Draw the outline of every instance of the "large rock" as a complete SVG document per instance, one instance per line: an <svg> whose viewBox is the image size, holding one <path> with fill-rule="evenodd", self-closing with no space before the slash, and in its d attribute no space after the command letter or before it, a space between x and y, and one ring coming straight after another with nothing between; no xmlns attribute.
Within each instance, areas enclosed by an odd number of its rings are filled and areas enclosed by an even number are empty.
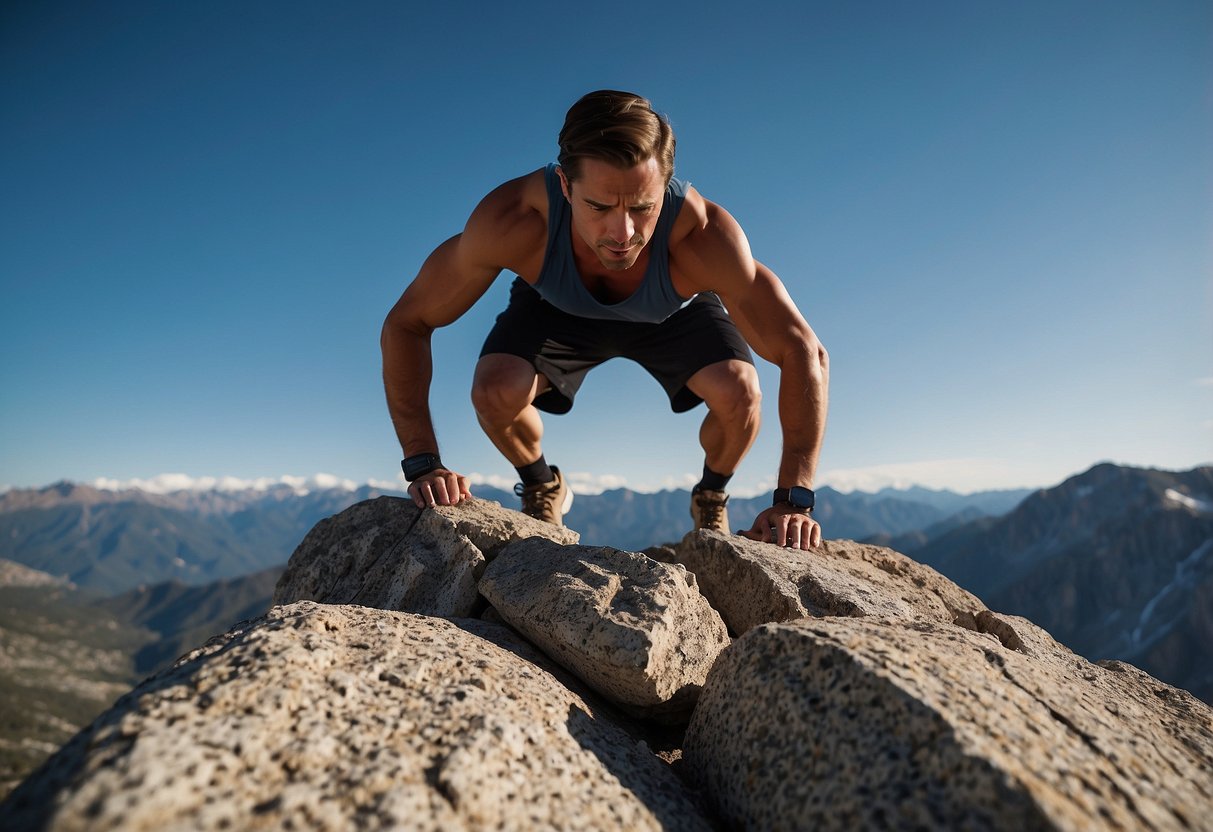
<svg viewBox="0 0 1213 832"><path fill-rule="evenodd" d="M809 550L782 548L719 532L702 530L689 533L675 548L675 558L695 574L700 588L734 634L740 635L761 624L820 616L885 616L953 622L959 617L973 622L985 608L981 601L935 571L891 549L847 541L825 541L820 548Z"/></svg>
<svg viewBox="0 0 1213 832"><path fill-rule="evenodd" d="M686 735L685 761L729 823L752 829L959 828L994 829L1208 829L1213 812L1213 710L1195 698L1123 665L1096 666L1070 652L1024 620L1012 620L1023 639L1018 650L1007 649L994 635L924 620L833 617L759 626L735 642L714 667Z"/></svg>
<svg viewBox="0 0 1213 832"><path fill-rule="evenodd" d="M667 766L620 730L598 719L587 705L540 668L447 621L406 614L304 603L274 609L267 617L240 626L139 686L53 757L0 806L0 829L21 830L301 829L701 829L708 828ZM494 625L467 621L472 629L492 630Z"/></svg>
<svg viewBox="0 0 1213 832"><path fill-rule="evenodd" d="M474 498L455 506L420 510L411 500L387 496L361 502L317 524L293 553L273 595L275 605L309 599L332 604L352 604L438 616L470 616L479 600L475 584L487 559L508 542L530 536L540 536L564 543L577 543L577 532L539 521L491 502Z"/></svg>
<svg viewBox="0 0 1213 832"><path fill-rule="evenodd" d="M714 661L729 642L724 623L696 588L694 577L680 566L660 563L645 556L606 547L565 546L534 537L506 546L486 569L479 588L503 619L545 652L625 710L637 716L672 721L685 720Z"/></svg>

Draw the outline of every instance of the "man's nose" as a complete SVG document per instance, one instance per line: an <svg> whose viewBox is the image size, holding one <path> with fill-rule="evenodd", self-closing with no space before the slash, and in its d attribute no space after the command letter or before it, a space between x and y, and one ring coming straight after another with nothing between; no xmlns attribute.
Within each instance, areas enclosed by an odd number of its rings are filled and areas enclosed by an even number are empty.
<svg viewBox="0 0 1213 832"><path fill-rule="evenodd" d="M635 226L628 212L624 212L614 217L608 232L614 242L623 244L629 242L633 236Z"/></svg>

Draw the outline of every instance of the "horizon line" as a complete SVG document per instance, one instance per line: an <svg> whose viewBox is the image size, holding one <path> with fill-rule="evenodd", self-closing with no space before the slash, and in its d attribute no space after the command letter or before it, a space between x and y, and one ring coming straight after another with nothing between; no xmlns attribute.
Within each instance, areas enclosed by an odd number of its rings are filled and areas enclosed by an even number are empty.
<svg viewBox="0 0 1213 832"><path fill-rule="evenodd" d="M132 490L164 495L188 491L198 492L213 491L223 492L264 491L287 487L302 496L313 491L338 489L350 492L367 487L404 494L408 486L401 475L394 482L370 478L362 482L322 472L306 476L284 475L276 477L194 476L174 471L147 478L116 479L104 477L87 480L60 479L43 485L23 486L0 484L0 494L16 491L39 491L63 484L87 486L101 491L120 492ZM1184 470L1125 464L1103 460L1049 485L1004 486L966 490L945 486L928 485L907 476L895 476L887 472L891 468L904 470L910 466L877 466L867 469L826 473L816 490L830 489L839 493L878 494L888 490L903 492L915 489L966 496L981 493L1041 490L1052 487L1101 464L1177 472L1205 467L1212 463L1200 463ZM678 478L666 478L659 486L629 485L626 478L616 475L595 475L583 472L570 472L569 481L576 494L595 495L615 490L627 490L640 494L654 494L669 491L690 491L696 481L689 473ZM472 486L486 486L507 492L513 489L514 481L500 476L488 476L475 472L467 475ZM735 489L733 496L746 499L768 493L773 487L772 483L760 482L756 487Z"/></svg>

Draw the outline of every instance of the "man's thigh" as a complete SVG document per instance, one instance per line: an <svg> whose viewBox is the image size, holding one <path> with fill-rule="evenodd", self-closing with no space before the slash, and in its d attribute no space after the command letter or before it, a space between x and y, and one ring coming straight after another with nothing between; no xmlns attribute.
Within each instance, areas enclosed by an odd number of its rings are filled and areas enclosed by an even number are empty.
<svg viewBox="0 0 1213 832"><path fill-rule="evenodd" d="M507 308L498 317L481 350L481 361L496 355L524 359L547 384L536 392L533 404L541 410L559 414L571 410L574 398L589 370L620 353L612 346L611 323L569 315L544 302L532 288L516 281Z"/></svg>
<svg viewBox="0 0 1213 832"><path fill-rule="evenodd" d="M690 410L704 400L704 396L689 384L690 380L704 369L723 362L738 362L752 367L753 360L748 346L715 295L702 295L661 324L655 325L621 350L623 355L640 363L665 389L674 412Z"/></svg>

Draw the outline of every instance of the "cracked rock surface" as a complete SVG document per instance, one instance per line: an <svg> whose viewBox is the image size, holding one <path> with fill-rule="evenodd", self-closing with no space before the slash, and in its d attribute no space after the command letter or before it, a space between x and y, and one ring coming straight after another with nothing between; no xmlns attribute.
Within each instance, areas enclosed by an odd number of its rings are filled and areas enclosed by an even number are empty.
<svg viewBox="0 0 1213 832"><path fill-rule="evenodd" d="M476 584L487 560L508 542L530 536L540 536L570 544L578 542L577 532L542 522L489 501L472 498L459 507L417 508L411 500L387 496L362 502L318 523L298 546L275 590L274 605L308 599L333 604L351 604L430 615L463 617L471 615L479 599Z"/></svg>
<svg viewBox="0 0 1213 832"><path fill-rule="evenodd" d="M921 618L949 622L967 614L970 620L986 608L981 601L939 573L891 549L848 541L825 541L820 548L812 550L785 549L714 531L692 531L674 548L673 557L695 574L701 590L722 616L732 632L739 635L760 624L808 617L839 616L890 616L908 619Z"/></svg>
<svg viewBox="0 0 1213 832"><path fill-rule="evenodd" d="M1144 676L1094 665L1053 642L1044 632L1019 621L1033 642L1024 650L1009 650L994 636L939 622L835 617L758 626L732 645L713 669L686 736L685 760L727 821L742 828L858 829L862 828L1089 829L1207 829L1213 797L1213 734L1208 707L1191 696ZM1141 707L1147 687L1170 703L1169 714Z"/></svg>
<svg viewBox="0 0 1213 832"><path fill-rule="evenodd" d="M485 571L479 588L503 619L553 658L628 712L643 717L685 721L713 663L729 641L723 620L696 588L695 577L679 566L660 563L643 555L605 547L565 546L540 538L532 538L507 545Z"/></svg>
<svg viewBox="0 0 1213 832"><path fill-rule="evenodd" d="M708 829L669 767L619 729L597 718L587 705L540 668L451 622L414 615L300 602L238 627L135 689L13 793L0 812L4 829L129 830L200 829L412 830L553 829ZM469 621L471 628L490 632L495 625Z"/></svg>

